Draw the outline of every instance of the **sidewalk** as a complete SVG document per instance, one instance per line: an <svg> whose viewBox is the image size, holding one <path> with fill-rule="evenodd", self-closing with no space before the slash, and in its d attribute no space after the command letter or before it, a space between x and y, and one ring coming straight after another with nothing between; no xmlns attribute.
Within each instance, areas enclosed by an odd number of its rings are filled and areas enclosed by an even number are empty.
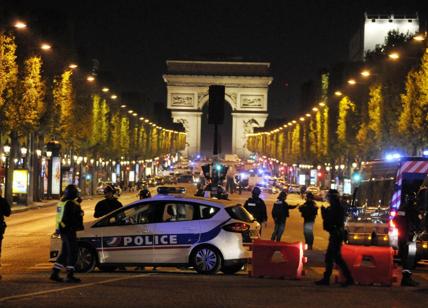
<svg viewBox="0 0 428 308"><path fill-rule="evenodd" d="M29 205L21 205L13 204L11 208L12 213L17 213L29 210L35 209L52 206L57 205L59 201L58 199L53 199L51 200L43 200L40 202L33 202L33 204ZM94 198L96 196L86 196L82 197L83 200L90 199Z"/></svg>

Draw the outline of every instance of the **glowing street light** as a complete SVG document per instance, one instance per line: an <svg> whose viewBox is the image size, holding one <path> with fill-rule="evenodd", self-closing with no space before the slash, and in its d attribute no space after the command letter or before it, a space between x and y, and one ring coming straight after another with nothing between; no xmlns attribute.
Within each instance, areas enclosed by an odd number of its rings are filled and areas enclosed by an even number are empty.
<svg viewBox="0 0 428 308"><path fill-rule="evenodd" d="M119 107L123 108L126 108L127 106L124 104Z"/></svg>
<svg viewBox="0 0 428 308"><path fill-rule="evenodd" d="M319 105L319 106L324 107L325 105L325 103L324 102L320 102Z"/></svg>
<svg viewBox="0 0 428 308"><path fill-rule="evenodd" d="M425 37L421 34L419 34L413 37L413 39L417 41L424 41L425 39Z"/></svg>
<svg viewBox="0 0 428 308"><path fill-rule="evenodd" d="M71 63L68 67L71 69L75 69L79 66L77 64Z"/></svg>
<svg viewBox="0 0 428 308"><path fill-rule="evenodd" d="M369 77L371 74L369 70L363 70L361 73L362 76L365 77Z"/></svg>
<svg viewBox="0 0 428 308"><path fill-rule="evenodd" d="M131 114L134 112L133 110L129 110L128 113Z"/></svg>
<svg viewBox="0 0 428 308"><path fill-rule="evenodd" d="M103 87L102 90L102 92L106 93L109 92L109 88L105 87Z"/></svg>
<svg viewBox="0 0 428 308"><path fill-rule="evenodd" d="M355 79L350 79L346 82L348 82L348 84L353 85L357 84L356 83Z"/></svg>
<svg viewBox="0 0 428 308"><path fill-rule="evenodd" d="M313 107L312 109L315 113L316 112L319 110L317 107Z"/></svg>
<svg viewBox="0 0 428 308"><path fill-rule="evenodd" d="M342 96L343 95L341 91L335 91L334 95L335 94L337 96Z"/></svg>
<svg viewBox="0 0 428 308"><path fill-rule="evenodd" d="M95 77L90 75L91 76L87 76L86 80L89 82L94 82L95 81Z"/></svg>
<svg viewBox="0 0 428 308"><path fill-rule="evenodd" d="M116 98L117 100L117 95L113 94L112 96L111 94L111 99L115 100Z"/></svg>
<svg viewBox="0 0 428 308"><path fill-rule="evenodd" d="M42 43L40 46L41 49L45 51L51 50L52 46L46 43Z"/></svg>
<svg viewBox="0 0 428 308"><path fill-rule="evenodd" d="M305 118L304 117L300 117L300 121L303 121L301 122L305 121Z"/></svg>
<svg viewBox="0 0 428 308"><path fill-rule="evenodd" d="M306 117L311 117L311 114L307 113L306 112Z"/></svg>
<svg viewBox="0 0 428 308"><path fill-rule="evenodd" d="M400 57L398 53L396 52L392 52L394 53L390 53L388 56L390 59L395 60L399 59Z"/></svg>
<svg viewBox="0 0 428 308"><path fill-rule="evenodd" d="M20 21L16 21L18 22L15 22L14 27L18 29L23 29L27 28L27 26L24 22Z"/></svg>

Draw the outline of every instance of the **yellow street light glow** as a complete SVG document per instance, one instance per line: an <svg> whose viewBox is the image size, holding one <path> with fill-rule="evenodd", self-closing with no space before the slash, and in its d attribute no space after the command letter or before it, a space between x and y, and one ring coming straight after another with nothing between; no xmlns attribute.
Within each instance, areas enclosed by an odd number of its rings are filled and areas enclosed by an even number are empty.
<svg viewBox="0 0 428 308"><path fill-rule="evenodd" d="M400 57L398 53L396 52L392 52L394 53L390 53L388 56L390 59L395 60L399 59Z"/></svg>
<svg viewBox="0 0 428 308"><path fill-rule="evenodd" d="M139 114L136 113L131 114L135 117Z"/></svg>
<svg viewBox="0 0 428 308"><path fill-rule="evenodd" d="M371 74L369 70L363 70L361 73L362 76L365 77L369 77Z"/></svg>
<svg viewBox="0 0 428 308"><path fill-rule="evenodd" d="M15 21L14 27L18 29L24 29L28 26L23 22L21 21L17 21L16 23Z"/></svg>
<svg viewBox="0 0 428 308"><path fill-rule="evenodd" d="M303 121L301 122L305 121L305 118L304 117L300 117L300 121Z"/></svg>
<svg viewBox="0 0 428 308"><path fill-rule="evenodd" d="M147 119L144 120L145 123L149 123L149 120Z"/></svg>
<svg viewBox="0 0 428 308"><path fill-rule="evenodd" d="M79 66L73 63L68 66L70 69L75 69Z"/></svg>
<svg viewBox="0 0 428 308"><path fill-rule="evenodd" d="M117 95L113 95L115 94L111 95L111 99L115 100L116 98L117 100Z"/></svg>
<svg viewBox="0 0 428 308"><path fill-rule="evenodd" d="M102 87L102 92L106 92L104 93L109 92L109 88L105 87L103 89Z"/></svg>
<svg viewBox="0 0 428 308"><path fill-rule="evenodd" d="M298 122L295 120L292 121L293 125L294 124Z"/></svg>
<svg viewBox="0 0 428 308"><path fill-rule="evenodd" d="M425 37L421 34L417 35L412 38L417 41L421 41L425 40Z"/></svg>
<svg viewBox="0 0 428 308"><path fill-rule="evenodd" d="M152 127L156 127L156 124L152 123L152 125L151 123Z"/></svg>
<svg viewBox="0 0 428 308"><path fill-rule="evenodd" d="M95 81L95 77L93 76L87 76L86 80L89 82L91 82Z"/></svg>
<svg viewBox="0 0 428 308"><path fill-rule="evenodd" d="M40 46L41 49L45 51L50 50L52 48L51 45L50 45L46 43L42 43Z"/></svg>
<svg viewBox="0 0 428 308"><path fill-rule="evenodd" d="M312 109L315 113L316 112L319 110L317 107L313 107Z"/></svg>
<svg viewBox="0 0 428 308"><path fill-rule="evenodd" d="M144 117L140 117L139 120L143 121L144 119Z"/></svg>
<svg viewBox="0 0 428 308"><path fill-rule="evenodd" d="M133 113L133 110L129 110L128 113L131 114Z"/></svg>
<svg viewBox="0 0 428 308"><path fill-rule="evenodd" d="M342 96L342 92L340 91L335 91L334 95L335 94L337 96Z"/></svg>
<svg viewBox="0 0 428 308"><path fill-rule="evenodd" d="M319 106L324 107L325 105L325 103L324 102L320 102L319 105Z"/></svg>
<svg viewBox="0 0 428 308"><path fill-rule="evenodd" d="M348 82L348 84L353 85L357 84L356 83L355 79L349 79Z"/></svg>
<svg viewBox="0 0 428 308"><path fill-rule="evenodd" d="M288 124L284 124L283 126L284 128L288 127Z"/></svg>
<svg viewBox="0 0 428 308"><path fill-rule="evenodd" d="M306 116L307 117L311 117L311 114L307 113Z"/></svg>
<svg viewBox="0 0 428 308"><path fill-rule="evenodd" d="M124 105L119 106L122 108L126 108L127 106L123 104Z"/></svg>

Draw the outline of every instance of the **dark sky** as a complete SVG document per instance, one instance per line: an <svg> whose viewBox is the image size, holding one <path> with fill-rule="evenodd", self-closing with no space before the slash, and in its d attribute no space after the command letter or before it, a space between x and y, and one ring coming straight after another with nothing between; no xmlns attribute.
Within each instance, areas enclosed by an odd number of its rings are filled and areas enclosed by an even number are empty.
<svg viewBox="0 0 428 308"><path fill-rule="evenodd" d="M124 0L119 1L77 0L46 1L40 0L0 0L0 8L7 17L25 15L30 17L29 23L44 25L42 32L48 34L50 30L57 37L61 37L61 29L65 29L72 24L76 48L82 61L99 60L101 70L106 71L114 78L117 91L141 91L146 102L166 102L166 88L161 75L165 73L165 60L173 58L181 58L227 56L271 62L274 80L269 93L269 111L277 117L292 115L298 111L297 103L300 86L304 81L312 78L322 68L347 59L349 40L362 21L364 11L377 12L410 12L421 11L424 1L324 1L320 0L280 1L256 0L248 1L189 1L169 0L146 1ZM70 44L69 40L63 39L62 44ZM54 22L47 28L50 19Z"/></svg>

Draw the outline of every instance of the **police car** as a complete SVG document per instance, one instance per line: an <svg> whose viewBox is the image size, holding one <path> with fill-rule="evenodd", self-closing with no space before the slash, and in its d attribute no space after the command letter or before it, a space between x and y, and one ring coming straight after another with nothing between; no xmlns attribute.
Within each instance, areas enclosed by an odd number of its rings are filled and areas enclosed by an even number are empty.
<svg viewBox="0 0 428 308"><path fill-rule="evenodd" d="M250 255L246 245L259 236L260 226L254 219L242 206L228 202L221 202L197 198L161 194L151 198L137 201L115 211L95 221L86 223L84 231L77 232L79 244L79 253L76 270L82 272L90 272L96 267L102 270L113 270L119 266L191 266L200 274L215 274L220 270L226 274L233 274L239 271L246 262ZM61 248L61 241L58 235L53 235L51 239L50 261L55 262Z"/></svg>

